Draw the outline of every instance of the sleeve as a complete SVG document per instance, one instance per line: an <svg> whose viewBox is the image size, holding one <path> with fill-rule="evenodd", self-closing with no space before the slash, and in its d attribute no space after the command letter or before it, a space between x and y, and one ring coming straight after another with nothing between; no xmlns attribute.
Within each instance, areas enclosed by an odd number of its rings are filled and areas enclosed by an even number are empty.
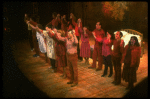
<svg viewBox="0 0 150 99"><path fill-rule="evenodd" d="M134 49L131 53L131 63L130 67L139 67L140 62L141 48L142 47L138 47Z"/></svg>
<svg viewBox="0 0 150 99"><path fill-rule="evenodd" d="M92 32L87 29L87 31L86 31L89 36L92 36Z"/></svg>
<svg viewBox="0 0 150 99"><path fill-rule="evenodd" d="M80 34L84 32L83 31L81 27L78 27L79 32Z"/></svg>
<svg viewBox="0 0 150 99"><path fill-rule="evenodd" d="M127 46L126 44L125 49L122 55L121 63L123 63L125 58L128 47L128 44Z"/></svg>
<svg viewBox="0 0 150 99"><path fill-rule="evenodd" d="M122 54L124 50L124 41L122 40L123 43L121 44L120 45L120 51Z"/></svg>
<svg viewBox="0 0 150 99"><path fill-rule="evenodd" d="M66 41L66 37L62 37L59 35L58 34L56 38L58 39L56 40L63 41L65 42Z"/></svg>
<svg viewBox="0 0 150 99"><path fill-rule="evenodd" d="M74 40L76 41L74 41L77 45L78 41L78 40L76 36L74 36Z"/></svg>
<svg viewBox="0 0 150 99"><path fill-rule="evenodd" d="M72 18L72 23L75 27L77 24L74 20L74 18Z"/></svg>

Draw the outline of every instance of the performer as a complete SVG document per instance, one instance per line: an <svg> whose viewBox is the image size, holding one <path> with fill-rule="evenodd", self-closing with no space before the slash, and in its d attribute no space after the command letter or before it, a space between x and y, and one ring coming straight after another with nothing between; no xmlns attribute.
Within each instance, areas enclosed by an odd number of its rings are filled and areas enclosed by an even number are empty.
<svg viewBox="0 0 150 99"><path fill-rule="evenodd" d="M56 65L55 65L57 69L57 70L61 67L63 67L63 75L61 75L61 77L66 78L66 65L67 67L66 62L67 62L66 59L66 43L62 41L59 40L60 35L61 37L65 37L65 32L61 30L57 30L56 28L52 29L54 30L54 32L53 34L50 30L49 36L52 37L56 44L55 43L56 53ZM55 32L55 36L54 34Z"/></svg>
<svg viewBox="0 0 150 99"><path fill-rule="evenodd" d="M65 30L63 31L67 32L67 24L66 15L63 15L61 18L61 30Z"/></svg>
<svg viewBox="0 0 150 99"><path fill-rule="evenodd" d="M120 61L121 63L122 54L124 50L124 42L125 41L121 40L122 35L123 36L122 32L118 31L117 31L115 35L115 40L113 40L114 50L113 48L112 55L112 61L114 66L115 74L114 81L112 83L116 85L119 85L121 82L121 65Z"/></svg>
<svg viewBox="0 0 150 99"><path fill-rule="evenodd" d="M58 37L59 39L60 40L66 42L67 50L66 54L67 58L67 65L69 66L69 70L70 72L71 78L69 82L67 82L67 84L71 84L71 87L73 87L77 85L78 83L78 73L77 62L78 58L77 51L77 46L78 42L77 38L75 34L75 31L73 30L69 30L68 33L68 37L60 37L62 36Z"/></svg>
<svg viewBox="0 0 150 99"><path fill-rule="evenodd" d="M50 25L54 26L51 28L58 27L60 23L60 14L58 14L55 12L53 13L52 14L53 20L46 25L52 24Z"/></svg>
<svg viewBox="0 0 150 99"><path fill-rule="evenodd" d="M74 18L72 18L72 22L75 27L75 34L78 40L79 43L80 37L80 33L78 29L78 27L81 27L82 29L82 22L80 17L77 21L77 24L74 20ZM82 61L83 59L80 55L80 51L79 44L78 42L77 51L79 61Z"/></svg>
<svg viewBox="0 0 150 99"><path fill-rule="evenodd" d="M83 29L83 31L81 27L78 27L79 31L81 35L81 46L80 50L81 48L80 53L80 55L82 58L83 56L85 60L85 64L88 65L89 65L89 58L91 54L90 48L89 39L90 34L92 34L87 28L87 26L84 26Z"/></svg>
<svg viewBox="0 0 150 99"><path fill-rule="evenodd" d="M29 21L28 23L32 28L36 30L36 37L38 41L38 44L40 45L38 45L41 52L45 54L45 57L47 61L46 49L46 45L44 41L43 28L41 24L37 24L35 28L33 25L29 24Z"/></svg>
<svg viewBox="0 0 150 99"><path fill-rule="evenodd" d="M124 64L122 76L123 80L125 80L125 82L128 82L128 87L127 85L126 89L132 89L134 87L133 83L137 82L136 72L139 66L140 62L141 49L140 45L136 36L132 36L130 39L130 41L129 41L128 45L125 46L125 48L121 62L122 64L124 61Z"/></svg>
<svg viewBox="0 0 150 99"><path fill-rule="evenodd" d="M71 12L70 17L70 19L69 19L67 27L68 29L66 30L71 30L75 29L75 24L74 26L73 21L75 21L75 18L73 14Z"/></svg>
<svg viewBox="0 0 150 99"><path fill-rule="evenodd" d="M102 50L103 60L105 67L103 74L101 77L105 77L103 76L107 75L108 65L110 68L110 73L108 77L111 77L113 73L112 63L111 56L112 50L111 49L113 38L113 34L109 31L108 30L106 35L108 36L103 38L105 39L100 39L101 40L103 41L99 41L99 40L98 38L97 40L98 42L102 42L103 43L102 46Z"/></svg>
<svg viewBox="0 0 150 99"><path fill-rule="evenodd" d="M33 43L32 32L32 27L31 29L30 25L28 25L28 36L29 42L31 49L32 52L34 49ZM26 22L30 20L30 15L29 14L25 14L24 21Z"/></svg>
<svg viewBox="0 0 150 99"><path fill-rule="evenodd" d="M99 43L96 39L98 38L103 39L105 35L105 33L103 29L102 30L100 22L97 22L96 25L96 29L92 32L95 39L95 43L93 53L92 59L93 57L93 62L92 66L91 66L87 68L92 69L96 68L96 62L98 56L98 69L97 67L96 71L102 70L103 57L102 56L102 43Z"/></svg>
<svg viewBox="0 0 150 99"><path fill-rule="evenodd" d="M47 56L50 60L53 71L52 72L56 73L55 60L56 62L56 55L55 42L48 34L50 29L51 31L52 29L52 25L46 25L46 31L43 31L43 33L46 39L46 44Z"/></svg>
<svg viewBox="0 0 150 99"><path fill-rule="evenodd" d="M36 54L32 56L35 57L39 57L40 52L39 51L39 47L38 42L36 36L36 29L34 28L32 28L32 33L33 43L35 50ZM30 19L31 20L27 22L30 23L30 27L31 25L35 27L36 27L37 23L35 21L35 17L32 16Z"/></svg>

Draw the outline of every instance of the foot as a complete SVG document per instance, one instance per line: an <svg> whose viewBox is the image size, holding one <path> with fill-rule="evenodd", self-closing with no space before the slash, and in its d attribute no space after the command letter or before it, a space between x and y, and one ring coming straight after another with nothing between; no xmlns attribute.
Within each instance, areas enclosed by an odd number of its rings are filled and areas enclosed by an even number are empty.
<svg viewBox="0 0 150 99"><path fill-rule="evenodd" d="M82 60L78 59L78 62L82 62Z"/></svg>
<svg viewBox="0 0 150 99"><path fill-rule="evenodd" d="M120 85L120 83L115 83L115 85Z"/></svg>
<svg viewBox="0 0 150 99"><path fill-rule="evenodd" d="M97 67L94 67L90 66L90 67L87 68L89 69L93 69Z"/></svg>
<svg viewBox="0 0 150 99"><path fill-rule="evenodd" d="M39 57L39 55L35 54L34 53L33 57Z"/></svg>
<svg viewBox="0 0 150 99"><path fill-rule="evenodd" d="M72 84L74 82L70 81L68 82L66 83L68 84Z"/></svg>
<svg viewBox="0 0 150 99"><path fill-rule="evenodd" d="M72 85L71 83L71 87L73 87L77 85L77 83L73 83Z"/></svg>
<svg viewBox="0 0 150 99"><path fill-rule="evenodd" d="M111 77L113 75L111 74L110 73L108 77Z"/></svg>
<svg viewBox="0 0 150 99"><path fill-rule="evenodd" d="M103 69L101 69L96 69L96 71L99 71Z"/></svg>
<svg viewBox="0 0 150 99"><path fill-rule="evenodd" d="M113 81L112 84L115 84L117 82Z"/></svg>
<svg viewBox="0 0 150 99"><path fill-rule="evenodd" d="M104 74L100 77L104 77L106 75Z"/></svg>

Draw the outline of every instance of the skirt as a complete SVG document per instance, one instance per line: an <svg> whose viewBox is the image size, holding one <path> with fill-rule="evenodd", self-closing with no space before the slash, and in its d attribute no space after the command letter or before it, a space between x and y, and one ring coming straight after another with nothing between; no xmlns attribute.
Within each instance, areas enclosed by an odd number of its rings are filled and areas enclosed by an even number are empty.
<svg viewBox="0 0 150 99"><path fill-rule="evenodd" d="M131 83L137 82L136 72L136 68L134 67L128 67L131 65L128 64L124 64L122 75L123 80L126 82L133 82Z"/></svg>
<svg viewBox="0 0 150 99"><path fill-rule="evenodd" d="M89 58L91 54L90 47L90 46L89 42L82 42L81 45L80 51L80 55L81 57L85 57Z"/></svg>

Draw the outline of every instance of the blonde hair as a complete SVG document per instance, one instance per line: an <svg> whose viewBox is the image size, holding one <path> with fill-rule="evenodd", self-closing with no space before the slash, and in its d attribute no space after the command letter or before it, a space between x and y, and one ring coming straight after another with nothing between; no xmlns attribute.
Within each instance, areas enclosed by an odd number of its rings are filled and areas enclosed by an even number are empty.
<svg viewBox="0 0 150 99"><path fill-rule="evenodd" d="M64 37L65 37L65 31L63 30L57 30L58 33L61 33L61 36Z"/></svg>

